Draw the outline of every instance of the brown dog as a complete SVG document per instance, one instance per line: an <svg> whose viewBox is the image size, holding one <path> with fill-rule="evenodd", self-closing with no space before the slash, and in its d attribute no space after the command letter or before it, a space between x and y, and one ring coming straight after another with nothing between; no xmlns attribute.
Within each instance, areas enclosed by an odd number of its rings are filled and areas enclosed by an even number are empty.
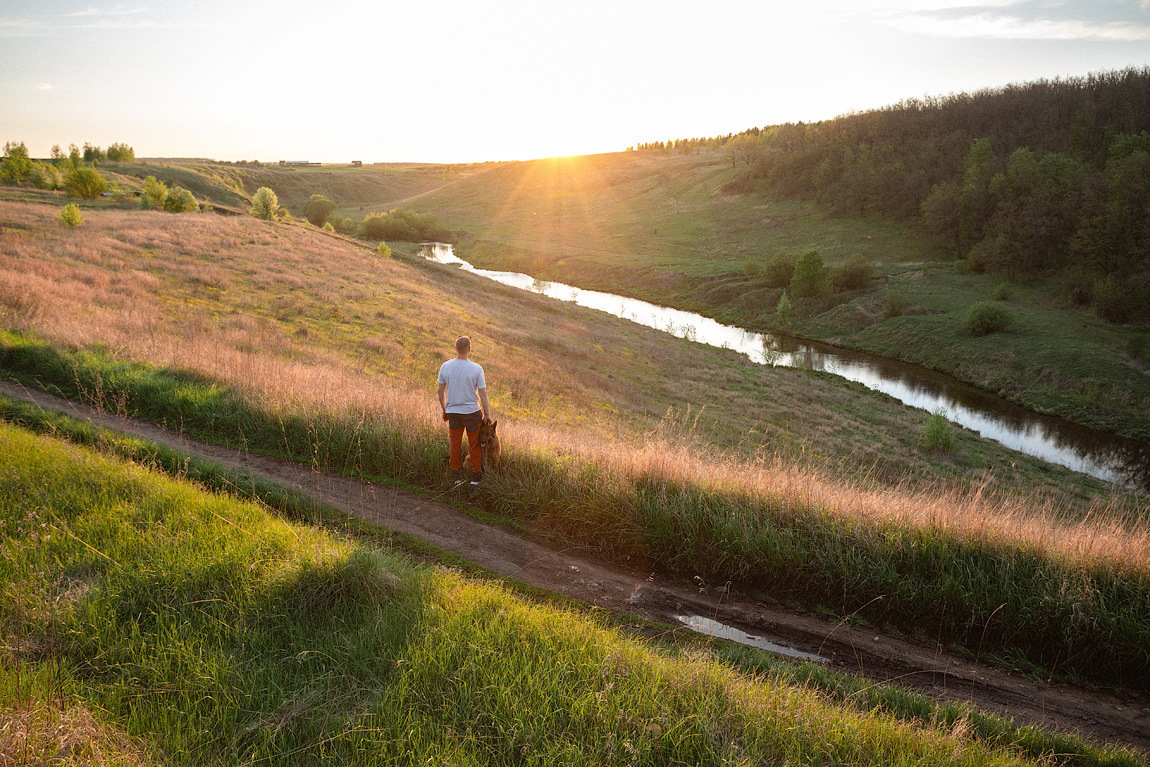
<svg viewBox="0 0 1150 767"><path fill-rule="evenodd" d="M496 431L498 422L494 421L490 423L481 423L479 431L479 442L484 470L499 470L501 463L501 443Z"/></svg>

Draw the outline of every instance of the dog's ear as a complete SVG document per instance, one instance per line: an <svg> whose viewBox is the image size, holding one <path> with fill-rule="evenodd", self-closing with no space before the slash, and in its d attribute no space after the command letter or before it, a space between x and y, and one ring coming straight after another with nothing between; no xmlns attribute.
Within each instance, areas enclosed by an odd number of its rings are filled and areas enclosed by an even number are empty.
<svg viewBox="0 0 1150 767"><path fill-rule="evenodd" d="M496 429L498 422L499 421L494 421L491 423L491 427L493 431Z"/></svg>

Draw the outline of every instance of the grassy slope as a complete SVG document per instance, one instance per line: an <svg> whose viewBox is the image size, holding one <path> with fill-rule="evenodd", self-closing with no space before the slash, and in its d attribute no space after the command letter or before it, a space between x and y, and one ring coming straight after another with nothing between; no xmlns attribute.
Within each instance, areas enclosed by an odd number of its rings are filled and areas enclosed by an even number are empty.
<svg viewBox="0 0 1150 767"><path fill-rule="evenodd" d="M1075 738L1049 735L951 705L937 706L882 688L853 689L851 681L744 649L727 650L699 640L649 647L602 621L546 605L531 605L498 587L415 566L394 553L274 517L262 508L165 479L143 469L0 425L0 454L7 458L0 479L0 621L6 642L0 653L0 717L19 726L0 729L2 752L34 760L66 756L139 763L209 764L240 759L290 764L335 759L363 764L406 764L449 758L455 764L643 764L831 760L837 763L1029 764L1055 752L1069 765L1133 765L1135 754L1087 747ZM142 458L148 447L103 432L98 444ZM90 440L90 426L52 416L51 427ZM195 465L198 475L211 479L212 467Z"/></svg>
<svg viewBox="0 0 1150 767"><path fill-rule="evenodd" d="M399 200L431 190L462 177L464 173L453 166L415 165L301 168L270 166L259 168L203 161L174 161L166 162L106 163L99 169L127 189L138 188L138 182L151 175L170 186L179 186L189 190L199 199L230 208L245 210L250 206L250 197L260 187L267 186L276 192L279 202L295 215L300 215L303 206L312 194L324 194L337 203L348 216L366 210L386 208Z"/></svg>
<svg viewBox="0 0 1150 767"><path fill-rule="evenodd" d="M921 265L938 257L930 244L904 226L866 219L830 218L807 204L758 195L726 196L716 192L734 173L719 155L663 156L646 152L524 162L486 172L420 197L413 206L436 213L445 225L468 233L459 252L480 266L517 270L583 287L612 291L699 312L728 323L759 330L769 329L779 292L744 271L747 264L759 264L776 253L816 249L831 266L855 255L874 260L879 275L864 293L797 302L789 331L934 367L1000 393L1024 405L1143 439L1150 439L1150 376L1125 355L1126 340L1136 331L1101 323L1086 311L1068 307L1053 288L1018 288L1014 307L1018 320L1010 334L977 339L961 333L961 318L970 303L991 298L1001 278L985 275L956 276L936 264L923 280ZM888 319L883 316L883 293L892 288L911 298L910 316ZM1061 354L1071 343L1072 355Z"/></svg>
<svg viewBox="0 0 1150 767"><path fill-rule="evenodd" d="M565 424L604 435L691 432L699 443L759 456L780 455L825 467L841 467L892 481L983 481L989 474L1030 494L1040 487L1089 498L1106 492L1100 483L1007 450L968 432L957 433L957 450L943 457L918 448L923 415L882 396L826 375L754 365L734 353L694 344L574 305L530 295L418 260L381 260L370 251L306 228L211 216L173 217L162 213L92 209L83 228L66 233L54 221L54 208L9 207L3 218L23 228L7 235L8 266L0 272L10 287L8 303L28 327L55 326L72 342L131 347L163 328L178 327L224 338L226 344L312 359L334 357L364 373L422 389L428 388L454 337L465 332L475 337L477 358L486 366L493 405L506 418ZM110 323L85 317L93 301L121 319Z"/></svg>
<svg viewBox="0 0 1150 767"><path fill-rule="evenodd" d="M1141 602L1126 595L1144 577L1137 508L1130 532L1052 522L1044 514L1099 514L1097 507L998 508L985 497L854 492L855 471L826 480L787 465L714 463L705 436L722 433L720 416L705 415L706 432L668 440L684 423L649 411L653 430L645 434L642 410L666 386L677 394L688 371L711 372L694 382L706 403L728 398L726 371L752 370L768 384L745 391L765 408L774 401L799 429L822 407L828 422L844 405L895 419L906 409L828 377L753 367L722 351L706 349L585 310L520 294L438 265L387 260L311 229L205 215L179 216L145 212L93 211L82 229L68 233L52 224L53 209L5 207L4 218L20 226L5 234L0 292L9 321L47 333L63 353L33 339L5 337L4 365L44 384L223 441L343 471L395 477L436 489L445 481L444 441L432 405L431 380L442 353L462 327L474 333L490 372L497 411L516 407L506 471L489 482L491 510L607 556L642 555L654 564L849 612L865 604L867 616L907 627L944 624L955 641L983 642L983 625L995 615L985 647L1024 648L1035 662L1056 662L1108 678L1117 672L1091 651L1099 642L1131 648L1121 656L1134 665L1127 679L1141 678L1145 644ZM1093 618L1064 633L1064 611L1084 608L1077 596L1084 582L1110 595L1090 602ZM1036 493L1042 469L1023 463L1004 479ZM604 376L547 375L573 358ZM805 449L829 449L834 431L820 423ZM1137 553L1115 571L1111 565L1124 545ZM556 420L578 426L579 439L551 427ZM627 419L612 420L610 407L631 404ZM625 373L637 377L616 387L611 376ZM98 354L68 352L68 346L106 350ZM1096 545L1117 546L1092 561ZM898 419L888 428L914 431ZM651 389L634 399L637 384ZM1054 472L1050 487L1065 487Z"/></svg>

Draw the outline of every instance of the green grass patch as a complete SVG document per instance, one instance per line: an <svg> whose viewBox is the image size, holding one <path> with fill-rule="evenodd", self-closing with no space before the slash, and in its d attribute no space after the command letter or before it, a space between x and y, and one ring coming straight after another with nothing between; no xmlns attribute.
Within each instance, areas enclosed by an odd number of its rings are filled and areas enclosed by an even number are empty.
<svg viewBox="0 0 1150 767"><path fill-rule="evenodd" d="M1004 654L1017 654L1062 673L1138 689L1150 689L1150 577L1139 569L1045 554L1022 542L959 535L942 528L862 521L813 504L797 496L685 482L661 473L632 474L609 465L544 451L518 453L484 485L479 504L490 514L515 520L619 562L649 562L653 568L764 592L775 598L827 606L910 631L925 625L937 627L937 639ZM79 399L94 396L126 412L173 425L205 440L273 454L355 476L397 479L430 489L445 484L445 441L437 431L408 432L386 419L371 422L333 413L264 412L212 382L180 373L115 362L92 351L63 356L46 345L7 335L0 365Z"/></svg>
<svg viewBox="0 0 1150 767"><path fill-rule="evenodd" d="M1088 747L1077 739L1050 735L950 706L939 707L892 690L865 691L824 670L792 666L746 650L723 650L712 660L699 641L655 651L598 619L524 602L501 588L413 565L392 553L270 516L266 510L6 425L0 427L0 564L0 621L6 642L0 657L0 711L40 732L88 737L70 748L98 745L107 757L133 763L301 763L411 764L448 760L457 764L715 764L735 761L1002 765L1032 763L1137 765L1132 753ZM60 757L54 741L30 758Z"/></svg>

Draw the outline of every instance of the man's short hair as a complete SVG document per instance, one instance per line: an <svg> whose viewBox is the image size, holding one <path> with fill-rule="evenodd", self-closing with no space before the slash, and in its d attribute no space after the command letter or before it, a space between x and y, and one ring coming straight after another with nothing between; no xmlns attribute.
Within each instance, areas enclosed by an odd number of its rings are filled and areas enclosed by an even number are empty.
<svg viewBox="0 0 1150 767"><path fill-rule="evenodd" d="M455 343L455 348L457 352L464 352L470 349L471 342L469 337L460 336Z"/></svg>

